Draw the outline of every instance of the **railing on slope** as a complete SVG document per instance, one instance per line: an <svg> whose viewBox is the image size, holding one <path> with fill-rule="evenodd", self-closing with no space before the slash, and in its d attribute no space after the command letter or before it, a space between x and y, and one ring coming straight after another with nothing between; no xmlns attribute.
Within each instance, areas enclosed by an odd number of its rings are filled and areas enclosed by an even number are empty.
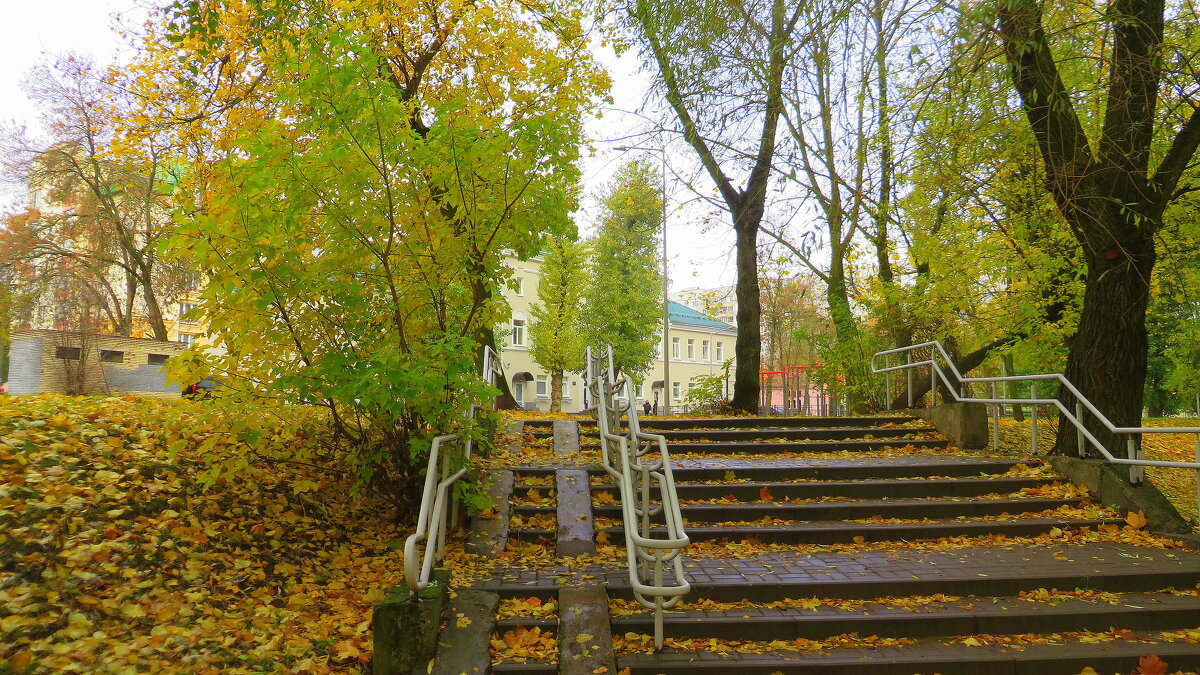
<svg viewBox="0 0 1200 675"><path fill-rule="evenodd" d="M632 384L626 376L616 376L610 346L605 355L587 350L587 377L588 400L599 427L603 467L619 485L630 583L635 597L643 606L655 610L655 644L660 648L663 643L663 612L676 604L691 588L683 569L681 553L690 541L685 533L665 437L640 431ZM661 513L665 524L665 536L656 538L651 526L651 518ZM627 415L627 432L621 429L621 415ZM624 393L624 403L618 399L618 392Z"/></svg>
<svg viewBox="0 0 1200 675"><path fill-rule="evenodd" d="M909 406L913 403L911 399L913 369L928 365L931 370L931 401L935 400L937 385L939 379L956 401L992 404L996 409L1005 404L1031 404L1033 432L1030 451L1037 452L1037 405L1054 405L1076 430L1079 453L1084 454L1088 444L1095 448L1105 459L1114 464L1130 465L1130 482L1137 484L1144 480L1144 466L1197 469L1198 496L1200 496L1200 427L1117 427L1100 411L1062 374L1046 374L972 378L963 377L939 341L932 341L910 346L877 352L872 358L872 370L876 373L885 373L908 369ZM1194 462L1151 460L1145 459L1138 440L1142 435L1155 433L1197 433ZM1089 413L1113 434L1127 436L1127 458L1115 457L1084 425L1085 414ZM1058 398L1037 398L1037 383L1041 381L1055 381L1076 399L1073 411ZM1006 382L1030 382L1030 398L996 397L996 384ZM965 384L988 383L990 387L989 398L968 397L965 393ZM906 363L890 366L890 355L901 353L906 354ZM913 351L928 349L928 356L920 360L912 360ZM993 428L993 445L999 445L998 413ZM954 382L948 379L941 363L954 375ZM884 367L878 367L875 360L884 357Z"/></svg>
<svg viewBox="0 0 1200 675"><path fill-rule="evenodd" d="M431 446L416 531L406 539L404 549L404 569L406 582L413 594L429 586L434 562L442 560L448 526L457 519L458 504L453 498L450 491L456 481L468 470L474 442L469 434L459 433L441 435L434 438ZM481 376L490 385L495 385L496 375L501 375L499 356L489 347L485 347ZM448 448L460 446L464 463L458 470L453 468ZM468 426L475 423L480 406L472 404L466 414ZM418 545L424 541L425 547L422 553L418 555Z"/></svg>

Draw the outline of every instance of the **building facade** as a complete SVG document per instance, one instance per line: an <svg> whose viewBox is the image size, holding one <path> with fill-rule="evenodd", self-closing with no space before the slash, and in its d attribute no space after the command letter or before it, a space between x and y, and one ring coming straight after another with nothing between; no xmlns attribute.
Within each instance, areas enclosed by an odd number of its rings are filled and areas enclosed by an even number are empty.
<svg viewBox="0 0 1200 675"><path fill-rule="evenodd" d="M647 401L661 412L669 394L671 412L686 412L685 398L698 376L721 375L726 362L733 359L736 329L727 323L709 318L700 312L673 301L669 305L668 335L664 341L660 327L657 357L642 380L635 383L635 396L639 404ZM514 397L526 409L548 410L550 403L550 373L531 357L529 335L530 309L537 301L541 259L534 258L527 261L507 260L514 273L514 283L503 292L511 308L510 324L498 327L497 334L504 334L501 358L505 374ZM562 412L580 412L583 408L583 373L564 373ZM664 371L670 369L670 383L665 380ZM669 357L669 368L663 358L665 352ZM728 374L732 378L732 365Z"/></svg>

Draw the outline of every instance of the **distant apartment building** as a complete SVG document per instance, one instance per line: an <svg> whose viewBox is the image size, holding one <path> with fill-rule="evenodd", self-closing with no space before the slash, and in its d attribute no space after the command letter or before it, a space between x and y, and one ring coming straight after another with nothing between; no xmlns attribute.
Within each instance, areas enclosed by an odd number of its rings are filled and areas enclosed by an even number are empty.
<svg viewBox="0 0 1200 675"><path fill-rule="evenodd" d="M710 318L732 326L736 326L737 303L735 286L723 286L712 288L703 288L695 287L674 292L670 294L670 299L695 310Z"/></svg>
<svg viewBox="0 0 1200 675"><path fill-rule="evenodd" d="M733 359L736 329L728 323L711 318L703 313L673 301L669 305L669 322L667 340L658 330L658 355L643 378L635 384L635 397L639 403L649 401L652 405L664 403L669 390L672 412L685 410L684 400L696 376L721 374L725 361ZM514 271L514 287L503 290L511 308L510 323L500 333L507 333L502 349L502 364L514 396L527 409L548 410L550 400L549 372L531 357L529 333L530 309L537 301L537 288L540 281L540 257L521 262L510 258L507 263ZM583 409L583 373L565 373L564 378L562 408L563 412L577 412ZM664 353L669 357L670 383L665 381Z"/></svg>

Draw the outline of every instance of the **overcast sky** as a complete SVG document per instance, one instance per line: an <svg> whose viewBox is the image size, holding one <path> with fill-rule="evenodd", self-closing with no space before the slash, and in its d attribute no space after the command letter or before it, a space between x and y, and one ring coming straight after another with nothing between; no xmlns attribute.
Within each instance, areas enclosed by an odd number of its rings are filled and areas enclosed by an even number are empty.
<svg viewBox="0 0 1200 675"><path fill-rule="evenodd" d="M90 56L103 65L130 53L114 29L119 23L136 26L144 15L136 0L0 0L0 14L6 21L5 39L0 40L0 121L27 125L31 131L37 129L36 113L19 86L26 73L48 53L71 51ZM609 54L599 56L614 73L614 109L588 124L588 131L598 152L594 157L586 151L583 164L584 190L590 197L628 156L609 149L622 145L657 145L652 136L641 143L626 138L630 130L641 127L637 115L621 114L620 110L635 111L641 106L647 79L637 72L636 57L631 50L620 60ZM713 228L703 236L695 222L698 212L695 208L680 212L673 207L668 222L668 249L673 290L691 287L711 287L732 283L732 237L728 226ZM667 185L672 207L690 197L681 186ZM0 194L0 201L11 202L13 196ZM580 223L586 232L590 223ZM658 155L647 155L656 162Z"/></svg>

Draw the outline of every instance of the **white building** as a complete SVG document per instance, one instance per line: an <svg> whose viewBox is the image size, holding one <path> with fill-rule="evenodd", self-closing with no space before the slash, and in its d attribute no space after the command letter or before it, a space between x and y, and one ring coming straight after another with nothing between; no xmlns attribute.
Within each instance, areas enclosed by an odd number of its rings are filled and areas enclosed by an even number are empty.
<svg viewBox="0 0 1200 675"><path fill-rule="evenodd" d="M696 376L721 374L724 362L734 359L735 328L727 323L709 318L703 313L672 301L669 306L670 402L673 413L684 410L683 400ZM540 257L527 261L507 260L515 275L514 288L503 291L512 311L509 326L498 326L498 333L507 332L502 351L502 365L514 396L524 407L548 411L550 400L549 372L533 360L529 350L530 307L537 302L537 289L540 278ZM639 402L664 403L664 379L663 343L660 323L658 358L653 362L643 381L637 384L635 393ZM564 373L562 408L563 412L579 412L583 406L583 378L581 373Z"/></svg>

